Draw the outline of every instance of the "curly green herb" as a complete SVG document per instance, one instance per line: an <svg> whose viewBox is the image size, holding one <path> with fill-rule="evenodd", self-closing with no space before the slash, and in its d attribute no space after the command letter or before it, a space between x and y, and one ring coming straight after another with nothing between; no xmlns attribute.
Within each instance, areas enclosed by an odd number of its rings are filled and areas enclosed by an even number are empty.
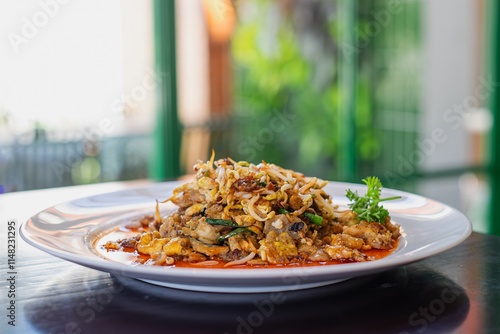
<svg viewBox="0 0 500 334"><path fill-rule="evenodd" d="M382 184L378 177L368 177L362 180L367 186L367 192L365 196L359 196L357 192L353 192L349 188L346 192L346 197L353 202L348 205L357 215L359 221L364 220L370 222L377 222L383 224L390 213L381 205L379 203L383 201L393 200L401 198L400 196L396 196L385 198L380 198L382 188Z"/></svg>

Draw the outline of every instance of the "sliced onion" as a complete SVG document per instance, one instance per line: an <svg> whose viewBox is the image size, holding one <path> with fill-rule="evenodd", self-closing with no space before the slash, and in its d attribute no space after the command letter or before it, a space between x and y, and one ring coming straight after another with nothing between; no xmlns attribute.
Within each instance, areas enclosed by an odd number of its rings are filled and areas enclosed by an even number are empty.
<svg viewBox="0 0 500 334"><path fill-rule="evenodd" d="M209 260L205 261L193 263L193 265L202 266L211 266L218 265L219 263L219 261L212 260Z"/></svg>
<svg viewBox="0 0 500 334"><path fill-rule="evenodd" d="M322 207L326 209L328 212L334 216L335 216L335 209L331 204L324 200L324 199L321 195L321 190L315 190L311 191L317 196L314 199L320 208Z"/></svg>
<svg viewBox="0 0 500 334"><path fill-rule="evenodd" d="M223 185L225 182L225 175L226 169L223 167L218 167L217 170L217 180L218 180L220 185Z"/></svg>
<svg viewBox="0 0 500 334"><path fill-rule="evenodd" d="M303 193L310 188L316 183L317 179L318 178L313 177L303 186L298 190L300 191L298 192Z"/></svg>
<svg viewBox="0 0 500 334"><path fill-rule="evenodd" d="M216 151L212 150L211 159L210 157L209 166L210 172L213 172L214 170L213 166L215 157L215 152Z"/></svg>
<svg viewBox="0 0 500 334"><path fill-rule="evenodd" d="M255 257L256 253L252 252L250 254L245 257L241 259L232 261L225 264L224 267L233 266L237 265L244 264Z"/></svg>
<svg viewBox="0 0 500 334"><path fill-rule="evenodd" d="M267 168L268 173L283 180L284 181L288 181L288 179L281 173L277 170L272 168Z"/></svg>
<svg viewBox="0 0 500 334"><path fill-rule="evenodd" d="M320 179L318 179L316 185L318 186L316 187L320 189L322 188L328 184L328 181Z"/></svg>
<svg viewBox="0 0 500 334"><path fill-rule="evenodd" d="M239 192L235 192L234 195L235 197L240 198L246 199L250 199L252 198L252 194L250 193L238 191Z"/></svg>
<svg viewBox="0 0 500 334"><path fill-rule="evenodd" d="M258 165L251 164L250 163L249 168L252 172L256 172L255 173L259 171L259 170L262 166L262 163Z"/></svg>
<svg viewBox="0 0 500 334"><path fill-rule="evenodd" d="M254 205L259 198L259 196L254 196L248 203L247 210L248 208L248 212L255 220L259 221L263 221L262 222L266 220L266 218L261 218L263 217L259 216L255 210L255 209Z"/></svg>
<svg viewBox="0 0 500 334"><path fill-rule="evenodd" d="M293 215L297 217L298 216L304 213L313 203L313 202L310 196L309 199L311 200L303 201L304 203L305 201L305 205L303 205L300 209L293 212Z"/></svg>

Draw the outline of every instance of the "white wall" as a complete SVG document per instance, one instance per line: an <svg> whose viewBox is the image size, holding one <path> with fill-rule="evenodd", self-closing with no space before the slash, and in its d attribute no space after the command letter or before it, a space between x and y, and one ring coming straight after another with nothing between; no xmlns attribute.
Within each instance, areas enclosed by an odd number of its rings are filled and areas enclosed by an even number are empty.
<svg viewBox="0 0 500 334"><path fill-rule="evenodd" d="M480 8L476 0L428 0L422 2L423 51L422 110L422 119L420 140L428 143L427 150L421 169L425 171L432 171L453 169L472 165L472 152L471 137L466 125L470 120L469 113L484 102L477 94L481 86L480 65L481 56L478 39L481 34L479 18ZM442 201L464 211L474 206L465 192L471 192L478 189L464 189L463 184L457 177L432 179L420 183L418 193ZM438 140L432 135L440 133ZM480 92L486 92L483 88Z"/></svg>

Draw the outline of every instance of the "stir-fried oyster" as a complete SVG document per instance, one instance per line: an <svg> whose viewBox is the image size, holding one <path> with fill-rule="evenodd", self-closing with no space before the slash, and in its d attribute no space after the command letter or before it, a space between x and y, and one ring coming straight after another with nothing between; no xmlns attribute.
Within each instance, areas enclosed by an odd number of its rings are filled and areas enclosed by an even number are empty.
<svg viewBox="0 0 500 334"><path fill-rule="evenodd" d="M156 217L145 218L141 221L147 230L133 238L107 243L106 249L134 248L137 252L151 256L149 262L158 265L170 265L182 261L206 265L222 261L228 266L241 264L254 265L335 261L352 262L369 261L374 259L362 252L371 249L391 249L400 234L398 225L392 224L388 216L383 223L359 221L356 213L350 210L339 211L323 188L328 182L315 178L307 178L302 174L263 162L257 165L242 161L237 162L229 158L213 161L213 157L209 162L200 162L193 167L197 175L194 180L175 189L169 200L180 208L163 218L157 213Z"/></svg>

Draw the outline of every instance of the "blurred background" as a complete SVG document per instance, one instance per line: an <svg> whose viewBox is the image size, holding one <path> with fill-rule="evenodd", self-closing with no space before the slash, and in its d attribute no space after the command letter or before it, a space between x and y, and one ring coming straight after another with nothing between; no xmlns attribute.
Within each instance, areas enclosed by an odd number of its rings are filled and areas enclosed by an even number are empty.
<svg viewBox="0 0 500 334"><path fill-rule="evenodd" d="M356 182L369 175L379 176L385 186L424 195L456 207L470 216L476 231L500 234L500 226L493 226L491 217L497 214L498 170L496 151L496 118L499 112L499 4L494 0L188 0L30 1L0 1L0 193L101 182L142 179L167 180L191 173L194 162L208 159L213 148L218 159L225 156L258 163L262 160L330 180Z"/></svg>

